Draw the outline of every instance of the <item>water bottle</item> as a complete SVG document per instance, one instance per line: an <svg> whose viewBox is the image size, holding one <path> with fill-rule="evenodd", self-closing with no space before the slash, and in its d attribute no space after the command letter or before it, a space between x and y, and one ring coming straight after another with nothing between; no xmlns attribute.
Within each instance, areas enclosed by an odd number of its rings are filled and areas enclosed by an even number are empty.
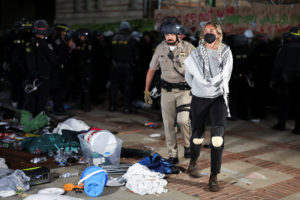
<svg viewBox="0 0 300 200"><path fill-rule="evenodd" d="M76 177L80 174L77 172L67 172L58 176L60 177L58 178L65 178Z"/></svg>
<svg viewBox="0 0 300 200"><path fill-rule="evenodd" d="M32 163L36 163L34 164L38 163L45 162L47 161L47 158L45 157L36 157L31 160L29 161Z"/></svg>

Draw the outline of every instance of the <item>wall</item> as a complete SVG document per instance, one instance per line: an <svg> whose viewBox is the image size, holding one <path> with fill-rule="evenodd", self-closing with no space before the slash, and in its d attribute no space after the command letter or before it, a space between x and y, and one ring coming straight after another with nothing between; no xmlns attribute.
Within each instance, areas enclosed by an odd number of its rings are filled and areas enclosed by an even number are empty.
<svg viewBox="0 0 300 200"><path fill-rule="evenodd" d="M138 19L143 18L143 14L144 2L143 0L56 0L56 17L55 21L61 23L66 23L70 25L79 24L99 24L109 22L114 22L123 20Z"/></svg>
<svg viewBox="0 0 300 200"><path fill-rule="evenodd" d="M276 36L281 36L285 32L286 32L293 26L300 26L300 5L278 5L274 6L266 5L261 5L248 8L250 7L242 7L236 8L232 6L224 8L225 7L218 7L214 8L206 7L191 9L162 10L155 10L155 17L156 27L158 27L166 16L176 16L183 24L183 25L188 27L193 34L198 30L200 30L200 22L204 23L208 21L216 21L220 23L224 32L228 34L241 34L247 29L251 29L256 33L263 34L267 34L270 38L274 38Z"/></svg>

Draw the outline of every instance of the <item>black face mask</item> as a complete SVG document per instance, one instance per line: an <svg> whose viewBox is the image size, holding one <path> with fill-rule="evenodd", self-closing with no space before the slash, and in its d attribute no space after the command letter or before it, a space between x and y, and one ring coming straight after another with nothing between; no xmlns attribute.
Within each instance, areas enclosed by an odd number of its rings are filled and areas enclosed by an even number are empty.
<svg viewBox="0 0 300 200"><path fill-rule="evenodd" d="M207 43L211 44L212 43L216 40L216 35L209 33L208 33L204 35L204 39Z"/></svg>

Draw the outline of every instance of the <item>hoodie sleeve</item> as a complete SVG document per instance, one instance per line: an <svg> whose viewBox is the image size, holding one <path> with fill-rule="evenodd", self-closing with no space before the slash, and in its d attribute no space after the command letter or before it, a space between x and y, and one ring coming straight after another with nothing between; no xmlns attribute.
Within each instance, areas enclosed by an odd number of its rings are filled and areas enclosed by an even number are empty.
<svg viewBox="0 0 300 200"><path fill-rule="evenodd" d="M226 46L226 49L224 53L223 60L224 58L223 69L223 80L225 83L225 88L224 88L226 93L229 93L229 87L228 87L232 71L233 67L233 58L232 53L229 47L230 46Z"/></svg>
<svg viewBox="0 0 300 200"><path fill-rule="evenodd" d="M188 58L186 58L184 62L186 67L185 70L185 79L187 83L191 88L192 86L193 76L191 72L190 73L191 68L190 70L190 64L192 60L191 55L189 55Z"/></svg>

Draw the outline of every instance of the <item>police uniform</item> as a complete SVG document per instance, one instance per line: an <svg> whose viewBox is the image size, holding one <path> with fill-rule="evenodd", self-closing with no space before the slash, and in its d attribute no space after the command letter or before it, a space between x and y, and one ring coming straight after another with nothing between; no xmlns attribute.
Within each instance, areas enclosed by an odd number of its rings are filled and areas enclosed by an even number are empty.
<svg viewBox="0 0 300 200"><path fill-rule="evenodd" d="M91 44L86 40L84 41L79 41L76 43L77 47L77 49L73 50L73 58L75 59L77 67L76 74L77 78L80 80L78 85L79 91L79 101L81 109L85 111L91 111L90 92L91 75L92 71L92 59L93 49Z"/></svg>
<svg viewBox="0 0 300 200"><path fill-rule="evenodd" d="M164 127L167 147L169 156L174 158L178 158L178 153L176 135L176 123L179 127L180 131L183 135L183 143L184 147L189 148L190 144L189 107L190 109L191 98L190 89L187 84L184 77L185 71L185 66L183 62L188 56L195 47L191 44L184 41L180 41L173 51L170 50L170 46L163 40L157 47L151 61L150 66L151 70L156 70L161 69L161 88L162 86L161 95L161 104Z"/></svg>
<svg viewBox="0 0 300 200"><path fill-rule="evenodd" d="M54 51L53 47L47 40L39 38L34 38L31 42L26 44L26 52L28 72L27 79L31 81L35 79L39 79L39 85L36 93L32 97L32 112L34 116L38 114L45 109L50 92L52 81L53 83L53 70L58 67L60 63L58 58Z"/></svg>
<svg viewBox="0 0 300 200"><path fill-rule="evenodd" d="M53 96L54 108L54 112L62 114L65 113L64 104L66 92L66 87L67 82L70 78L69 79L70 76L67 71L69 67L70 63L70 48L68 45L66 40L60 36L58 36L53 40L52 44L55 51L59 58L61 65L54 70L54 87L52 95Z"/></svg>
<svg viewBox="0 0 300 200"><path fill-rule="evenodd" d="M111 85L109 102L110 106L109 110L114 111L116 108L116 102L118 94L119 89L122 89L125 99L124 112L130 112L131 96L132 90L131 86L132 68L137 56L137 48L136 43L130 35L129 31L121 31L112 38L111 49L111 54L112 62L110 79Z"/></svg>
<svg viewBox="0 0 300 200"><path fill-rule="evenodd" d="M26 73L26 68L25 51L26 43L30 41L32 34L28 32L23 31L19 31L21 32L17 33L13 41L12 47L11 58L11 64L12 64L10 77L12 82L11 97L12 102L17 102L18 106L18 108L23 108L24 94L22 85L25 77L24 76Z"/></svg>

